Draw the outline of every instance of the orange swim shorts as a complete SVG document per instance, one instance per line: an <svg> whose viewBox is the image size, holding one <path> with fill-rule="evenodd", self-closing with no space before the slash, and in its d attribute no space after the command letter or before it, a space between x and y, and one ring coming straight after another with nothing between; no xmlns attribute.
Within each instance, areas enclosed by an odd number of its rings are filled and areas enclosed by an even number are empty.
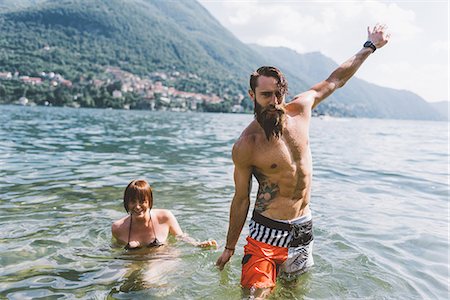
<svg viewBox="0 0 450 300"><path fill-rule="evenodd" d="M244 256L242 262L242 270L241 285L245 288L271 288L275 286L276 279L279 274L296 275L303 273L314 264L312 254L313 239L311 214L306 215L294 220L288 221L273 220L264 216L254 211L249 226L249 235L247 238L247 244L244 248Z"/></svg>

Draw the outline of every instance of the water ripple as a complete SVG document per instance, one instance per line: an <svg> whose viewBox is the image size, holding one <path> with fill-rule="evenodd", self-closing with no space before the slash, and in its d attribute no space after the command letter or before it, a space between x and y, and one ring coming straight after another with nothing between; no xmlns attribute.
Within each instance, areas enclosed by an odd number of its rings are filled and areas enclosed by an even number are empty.
<svg viewBox="0 0 450 300"><path fill-rule="evenodd" d="M121 199L125 185L134 178L147 178L154 188L155 206L172 210L183 229L198 240L216 239L223 247L228 226L229 206L234 192L231 147L252 116L219 114L186 114L163 112L0 106L0 267L0 298L18 299L47 298L96 298L133 299L137 298L200 299L206 297L237 300L240 296L239 280L245 239L241 236L235 256L222 273L213 265L221 250L201 250L173 239L161 250L130 255L112 242L110 230L111 222L125 215ZM311 128L311 143L314 160L314 179L311 203L315 227L315 266L295 284L281 281L274 292L273 299L445 299L448 295L448 167L447 124L436 122L334 119L326 120L314 119ZM251 193L253 204L256 190L256 182ZM248 228L244 227L242 236L248 233Z"/></svg>

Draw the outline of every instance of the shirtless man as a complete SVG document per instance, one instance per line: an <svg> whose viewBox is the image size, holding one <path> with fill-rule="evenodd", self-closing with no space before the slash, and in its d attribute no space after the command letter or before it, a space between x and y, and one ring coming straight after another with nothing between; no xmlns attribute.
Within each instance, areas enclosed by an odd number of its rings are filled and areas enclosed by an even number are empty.
<svg viewBox="0 0 450 300"><path fill-rule="evenodd" d="M254 102L255 108L255 119L243 132L233 147L232 154L234 166L235 193L231 204L229 225L225 249L215 264L222 270L233 254L249 210L252 175L257 179L259 185L252 218L249 224L249 232L242 262L242 273L241 284L245 291L256 290L256 296L266 296L275 285L276 278L278 274L296 275L305 272L313 263L312 252L313 238L311 214L309 206L312 176L312 159L309 144L309 129L312 110L323 100L348 81L371 54L388 42L390 35L386 33L386 25L377 25L372 28L368 27L368 40L360 51L340 66L325 80L315 85L309 90L294 97L291 102L285 104L285 95L287 91L287 83L282 73L276 67L261 67L251 75L249 95Z"/></svg>

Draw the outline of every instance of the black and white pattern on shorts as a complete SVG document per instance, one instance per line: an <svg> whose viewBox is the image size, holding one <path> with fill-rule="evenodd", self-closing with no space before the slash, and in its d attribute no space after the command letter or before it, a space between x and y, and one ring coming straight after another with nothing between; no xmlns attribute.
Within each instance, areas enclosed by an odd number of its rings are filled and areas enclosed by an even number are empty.
<svg viewBox="0 0 450 300"><path fill-rule="evenodd" d="M273 246L282 247L295 247L308 244L313 240L312 221L311 216L305 221L301 223L292 223L275 221L261 215L254 213L253 217L250 221L249 226L249 236L258 241L266 243Z"/></svg>

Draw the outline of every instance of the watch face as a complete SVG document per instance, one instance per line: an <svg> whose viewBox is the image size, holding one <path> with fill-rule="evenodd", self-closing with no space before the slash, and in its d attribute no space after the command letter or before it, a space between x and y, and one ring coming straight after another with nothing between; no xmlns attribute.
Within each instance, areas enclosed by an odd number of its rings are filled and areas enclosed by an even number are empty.
<svg viewBox="0 0 450 300"><path fill-rule="evenodd" d="M366 41L363 46L364 47L373 49L374 52L376 50L376 46L370 41Z"/></svg>

